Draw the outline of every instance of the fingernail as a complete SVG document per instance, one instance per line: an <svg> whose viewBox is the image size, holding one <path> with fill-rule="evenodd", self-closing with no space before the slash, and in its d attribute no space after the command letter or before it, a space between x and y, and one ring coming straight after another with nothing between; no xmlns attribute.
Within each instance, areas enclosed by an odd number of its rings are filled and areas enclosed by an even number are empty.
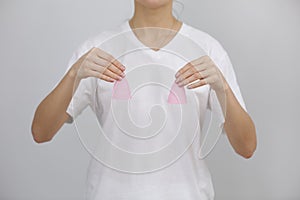
<svg viewBox="0 0 300 200"><path fill-rule="evenodd" d="M178 77L179 73L177 72L175 75L175 77Z"/></svg>
<svg viewBox="0 0 300 200"><path fill-rule="evenodd" d="M125 73L123 71L121 74L122 77L125 77Z"/></svg>
<svg viewBox="0 0 300 200"><path fill-rule="evenodd" d="M126 69L125 66L122 65L121 67L124 71Z"/></svg>

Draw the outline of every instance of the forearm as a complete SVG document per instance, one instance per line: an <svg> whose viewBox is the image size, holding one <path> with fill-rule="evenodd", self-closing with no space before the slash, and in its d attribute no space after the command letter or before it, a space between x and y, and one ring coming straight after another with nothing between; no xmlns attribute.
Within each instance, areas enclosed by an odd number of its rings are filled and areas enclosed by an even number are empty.
<svg viewBox="0 0 300 200"><path fill-rule="evenodd" d="M226 111L224 128L228 138L232 146L237 153L242 156L246 158L251 157L254 152L256 148L256 133L254 124L251 118L245 110L241 106L232 91L231 88L226 85L225 90L221 92L217 92L217 94L219 101L225 97L225 101L223 100L225 107L226 108L222 111Z"/></svg>
<svg viewBox="0 0 300 200"><path fill-rule="evenodd" d="M76 77L76 73L71 69L63 78L59 83L47 97L41 102L37 108L33 119L32 126L32 133L34 138L36 142L45 142L51 140L52 138L65 122L69 116L66 114L66 110L72 98L73 93L73 89L75 89L78 87L79 81Z"/></svg>

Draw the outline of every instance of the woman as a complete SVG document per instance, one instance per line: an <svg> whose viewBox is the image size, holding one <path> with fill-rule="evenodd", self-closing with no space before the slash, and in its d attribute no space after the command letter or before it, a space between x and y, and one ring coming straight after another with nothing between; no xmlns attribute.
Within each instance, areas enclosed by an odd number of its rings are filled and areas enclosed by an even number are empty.
<svg viewBox="0 0 300 200"><path fill-rule="evenodd" d="M158 59L161 53L160 49L170 46L177 46L178 34L185 34L202 45L207 54L191 61L180 67L174 77L176 84L181 88L185 87L191 91L198 91L202 88L210 88L215 91L219 100L224 96L226 102L225 117L224 129L232 146L237 153L245 158L251 158L256 148L256 137L255 128L251 118L247 113L228 55L218 42L207 34L176 19L172 14L173 0L134 0L135 9L133 17L121 25L117 32L112 34L118 34L126 29L135 34L130 36L143 47L148 47L150 53L151 59ZM121 61L105 50L97 47L98 43L102 42L113 33L108 31L97 38L88 40L76 51L71 59L66 74L54 89L40 104L36 110L32 125L32 133L35 141L39 143L50 141L64 123L72 121L87 105L91 105L91 94L96 82L89 81L99 79L103 87L111 96L113 83L124 80L129 65L125 67ZM88 176L87 199L126 199L130 200L141 199L161 199L210 200L214 198L214 193L209 172L203 160L197 160L192 156L183 156L183 158L169 167L154 173L130 174L119 172L104 166L97 162L91 162ZM109 105L108 98L103 94L99 101L104 105ZM207 100L209 90L204 90L202 97ZM138 29L145 27L155 27L158 29ZM202 108L207 108L207 104L202 104ZM72 109L69 103L73 100ZM103 106L104 114L107 107ZM73 97L73 88L76 92ZM107 119L104 115L100 117Z"/></svg>

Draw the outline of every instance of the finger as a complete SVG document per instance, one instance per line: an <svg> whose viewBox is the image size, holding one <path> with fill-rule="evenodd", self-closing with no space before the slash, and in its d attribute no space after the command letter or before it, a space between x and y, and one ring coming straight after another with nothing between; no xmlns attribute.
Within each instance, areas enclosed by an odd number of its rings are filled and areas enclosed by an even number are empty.
<svg viewBox="0 0 300 200"><path fill-rule="evenodd" d="M104 51L98 48L96 48L96 50L97 56L106 60L110 63L117 67L118 68L123 71L125 70L125 67L116 59L111 55Z"/></svg>
<svg viewBox="0 0 300 200"><path fill-rule="evenodd" d="M94 71L96 71L109 77L115 80L122 80L122 77L115 73L110 70L109 68L101 66L98 65L93 63L94 64L90 65L90 68Z"/></svg>
<svg viewBox="0 0 300 200"><path fill-rule="evenodd" d="M202 78L199 72L197 72L195 73L183 80L177 83L179 87L180 86L181 87L193 82L197 80L200 80Z"/></svg>
<svg viewBox="0 0 300 200"><path fill-rule="evenodd" d="M203 64L205 62L207 58L207 56L203 56L199 58L189 62L175 74L176 79L180 74L181 74L188 70L191 67L195 67L195 66Z"/></svg>
<svg viewBox="0 0 300 200"><path fill-rule="evenodd" d="M195 83L193 83L187 86L188 89L191 89L205 85L213 83L215 79L214 76L209 76L206 78L202 79Z"/></svg>
<svg viewBox="0 0 300 200"><path fill-rule="evenodd" d="M98 78L104 80L108 82L114 82L115 80L114 79L103 74L96 71L91 71L90 70L89 75L92 77Z"/></svg>
<svg viewBox="0 0 300 200"><path fill-rule="evenodd" d="M194 74L198 73L197 72L195 68L193 67L190 68L186 71L178 76L175 81L177 83L181 82L188 78Z"/></svg>
<svg viewBox="0 0 300 200"><path fill-rule="evenodd" d="M199 75L195 73L197 73L201 72L201 73L206 70L207 70L207 65L203 64L193 67L190 68L190 69L186 71L182 74L177 77L175 82L178 83L179 83L184 80L190 77L190 76L194 76L198 77ZM194 75L195 74L197 75ZM203 79L203 76L202 77Z"/></svg>
<svg viewBox="0 0 300 200"><path fill-rule="evenodd" d="M193 89L207 84L206 80L204 79L202 79L198 81L187 86L188 89Z"/></svg>
<svg viewBox="0 0 300 200"><path fill-rule="evenodd" d="M113 65L111 65L106 69L117 75L121 77L125 77L125 73L118 68L117 68Z"/></svg>
<svg viewBox="0 0 300 200"><path fill-rule="evenodd" d="M180 75L182 74L191 68L193 66L189 63L186 64L186 65L179 70L178 71L175 75L176 78Z"/></svg>
<svg viewBox="0 0 300 200"><path fill-rule="evenodd" d="M177 83L180 87L184 86L197 80L203 79L207 78L212 75L212 70L206 69L208 70L202 70L204 71L197 72L183 80Z"/></svg>
<svg viewBox="0 0 300 200"><path fill-rule="evenodd" d="M112 71L108 68L106 68L104 72L103 73L103 74L112 78L116 80L122 80L122 77L118 75Z"/></svg>
<svg viewBox="0 0 300 200"><path fill-rule="evenodd" d="M98 57L94 57L96 58L93 58L93 62L98 65L103 66L105 67L103 68L107 68L111 71L119 76L124 77L125 75L123 71L118 68L114 65L110 65L112 64L108 62L108 61Z"/></svg>

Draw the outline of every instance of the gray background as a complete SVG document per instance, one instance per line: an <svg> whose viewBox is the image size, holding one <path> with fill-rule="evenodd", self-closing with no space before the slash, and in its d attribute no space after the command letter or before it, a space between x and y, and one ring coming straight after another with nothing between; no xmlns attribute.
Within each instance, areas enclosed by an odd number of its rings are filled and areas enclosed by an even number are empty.
<svg viewBox="0 0 300 200"><path fill-rule="evenodd" d="M30 127L35 108L38 104L62 77L71 54L80 43L103 30L114 26L132 15L132 5L129 0L85 1L64 0L60 1L32 0L25 1L9 0L0 0L0 59L1 63L0 84L1 93L0 116L1 121L0 134L0 200L36 200L40 199L49 200L83 199L84 184L89 155L82 146L72 124L64 126L49 144L35 144L31 136ZM300 199L300 161L299 154L300 150L299 119L299 87L300 17L300 2L296 0L262 0L186 1L182 19L187 23L207 32L219 40L228 52L232 60L248 110L256 123L258 138L258 147L254 157L249 160L245 160L234 153L224 135L208 159L216 191L216 200L283 200Z"/></svg>

